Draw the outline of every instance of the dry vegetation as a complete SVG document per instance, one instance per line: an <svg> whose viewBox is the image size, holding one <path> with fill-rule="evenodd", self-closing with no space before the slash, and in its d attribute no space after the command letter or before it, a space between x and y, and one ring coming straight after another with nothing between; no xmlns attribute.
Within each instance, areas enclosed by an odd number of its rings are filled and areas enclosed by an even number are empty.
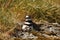
<svg viewBox="0 0 60 40"><path fill-rule="evenodd" d="M19 38L10 38L10 36L8 34L5 34L6 32L9 31L11 28L15 27L15 25L17 22L21 22L24 21L24 17L25 17L25 15L31 15L31 17L33 18L34 21L40 21L40 20L47 21L49 22L52 23L52 22L57 22L60 23L60 0L0 0L0 40L6 40L5 37L8 38L7 40L9 39L9 40L23 40ZM38 40L59 40L59 39L49 39L48 37L47 39L44 38L40 38ZM7 36L8 35L8 36ZM7 37L6 36L7 36ZM8 37L9 37L9 38Z"/></svg>

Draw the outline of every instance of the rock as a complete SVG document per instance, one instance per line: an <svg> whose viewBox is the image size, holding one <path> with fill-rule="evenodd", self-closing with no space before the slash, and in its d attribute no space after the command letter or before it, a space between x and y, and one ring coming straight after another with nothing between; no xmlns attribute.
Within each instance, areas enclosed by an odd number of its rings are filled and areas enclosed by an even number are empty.
<svg viewBox="0 0 60 40"><path fill-rule="evenodd" d="M20 33L17 35L23 39L35 39L39 37L35 36L31 33L25 32L21 32L23 33Z"/></svg>
<svg viewBox="0 0 60 40"><path fill-rule="evenodd" d="M57 27L51 24L47 24L49 25L41 25L40 30L41 28L41 33L47 34L50 35L60 36L60 27Z"/></svg>

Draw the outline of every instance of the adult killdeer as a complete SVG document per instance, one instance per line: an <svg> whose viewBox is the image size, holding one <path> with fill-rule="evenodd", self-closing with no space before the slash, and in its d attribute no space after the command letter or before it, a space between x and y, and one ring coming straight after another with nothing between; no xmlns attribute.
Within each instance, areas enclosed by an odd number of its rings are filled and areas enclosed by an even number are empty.
<svg viewBox="0 0 60 40"><path fill-rule="evenodd" d="M22 27L22 30L25 31L29 31L33 29L32 18L31 20L30 16L27 15L25 18L25 21Z"/></svg>

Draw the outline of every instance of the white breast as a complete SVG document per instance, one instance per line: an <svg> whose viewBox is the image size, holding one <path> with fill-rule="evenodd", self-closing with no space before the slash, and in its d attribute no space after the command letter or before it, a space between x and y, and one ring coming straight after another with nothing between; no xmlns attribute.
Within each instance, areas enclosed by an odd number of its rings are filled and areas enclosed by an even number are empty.
<svg viewBox="0 0 60 40"><path fill-rule="evenodd" d="M26 25L24 25L23 24L22 29L24 29L28 26Z"/></svg>
<svg viewBox="0 0 60 40"><path fill-rule="evenodd" d="M29 30L31 28L29 26L25 25L23 25L22 28L22 30Z"/></svg>

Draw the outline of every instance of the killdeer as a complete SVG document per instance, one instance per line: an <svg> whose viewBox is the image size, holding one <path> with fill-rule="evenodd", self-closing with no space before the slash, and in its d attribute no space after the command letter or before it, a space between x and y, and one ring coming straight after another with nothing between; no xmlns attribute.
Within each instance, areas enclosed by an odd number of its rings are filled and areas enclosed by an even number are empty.
<svg viewBox="0 0 60 40"><path fill-rule="evenodd" d="M29 31L33 29L32 18L31 20L30 16L27 15L25 18L25 21L22 27L22 30L25 31Z"/></svg>

